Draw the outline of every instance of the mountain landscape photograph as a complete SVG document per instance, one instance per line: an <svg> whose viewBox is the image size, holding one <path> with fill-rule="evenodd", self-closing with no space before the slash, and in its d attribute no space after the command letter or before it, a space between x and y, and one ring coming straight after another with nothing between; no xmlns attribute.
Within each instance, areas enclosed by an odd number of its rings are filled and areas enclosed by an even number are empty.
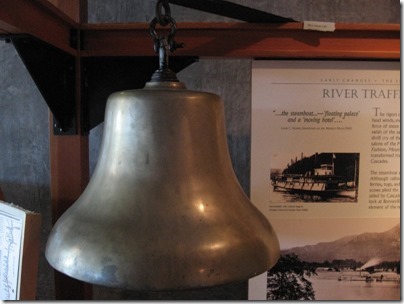
<svg viewBox="0 0 404 304"><path fill-rule="evenodd" d="M342 238L327 242L321 242L317 244L291 248L286 250L282 250L282 254L294 253L298 256L300 260L310 262L319 262L330 261L338 259L353 259L365 263L372 259L378 259L382 261L400 261L400 225L398 224L386 232L369 232L343 237Z"/></svg>
<svg viewBox="0 0 404 304"><path fill-rule="evenodd" d="M281 256L278 262L267 274L267 300L400 300L401 291L401 272L400 219L368 219L306 219L302 220L292 219L285 219L274 221L275 230L277 231L281 246ZM306 240L307 245L302 244L302 240ZM294 242L297 246L291 246Z"/></svg>

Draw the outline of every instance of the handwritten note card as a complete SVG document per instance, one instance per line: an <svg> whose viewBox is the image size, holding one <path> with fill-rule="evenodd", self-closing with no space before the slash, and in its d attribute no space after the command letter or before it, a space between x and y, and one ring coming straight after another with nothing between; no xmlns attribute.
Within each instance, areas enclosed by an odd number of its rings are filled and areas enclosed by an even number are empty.
<svg viewBox="0 0 404 304"><path fill-rule="evenodd" d="M1 210L0 213L0 262L1 260L0 269L0 287L1 299L6 300L17 300L19 275L20 266L22 233L23 223L23 219L20 218L7 211Z"/></svg>
<svg viewBox="0 0 404 304"><path fill-rule="evenodd" d="M35 300L36 278L39 249L40 215L23 209L11 204L0 201L0 300Z"/></svg>

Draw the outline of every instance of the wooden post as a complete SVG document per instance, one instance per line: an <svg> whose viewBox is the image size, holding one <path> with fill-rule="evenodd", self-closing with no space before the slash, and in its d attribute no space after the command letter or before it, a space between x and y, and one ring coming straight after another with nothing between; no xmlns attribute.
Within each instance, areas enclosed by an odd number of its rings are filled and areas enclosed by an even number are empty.
<svg viewBox="0 0 404 304"><path fill-rule="evenodd" d="M54 135L51 127L50 138L51 185L51 192L53 223L74 203L81 194L88 182L89 178L88 143L88 136L84 135ZM91 299L92 295L91 286L55 271L55 290L56 300L82 300Z"/></svg>
<svg viewBox="0 0 404 304"><path fill-rule="evenodd" d="M78 47L78 53L76 57L76 116L78 135L54 135L53 130L53 120L51 116L50 121L50 153L51 175L51 194L53 222L55 223L58 218L77 200L85 188L89 180L89 140L87 134L81 134L80 118L81 88L81 78L80 51ZM92 299L92 286L85 283L69 277L55 270L55 294L56 300L88 300ZM78 22L85 22L87 18L87 0L59 0L55 1L50 1L60 9L64 9L69 10L64 13Z"/></svg>

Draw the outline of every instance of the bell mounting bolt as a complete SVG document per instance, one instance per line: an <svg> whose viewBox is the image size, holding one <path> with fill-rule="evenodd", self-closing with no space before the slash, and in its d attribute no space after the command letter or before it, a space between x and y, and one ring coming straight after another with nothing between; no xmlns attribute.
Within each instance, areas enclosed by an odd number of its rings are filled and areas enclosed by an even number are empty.
<svg viewBox="0 0 404 304"><path fill-rule="evenodd" d="M175 20L171 16L171 12L168 0L158 0L156 6L156 15L151 22L149 28L149 32L153 39L155 52L159 54L159 69L155 71L150 82L173 81L179 82L174 72L168 68L169 58L169 52L173 53L176 49L184 47L184 43L177 43L174 39L176 31L176 24ZM156 25L158 24L163 27L170 25L170 32L166 35L158 35L156 31Z"/></svg>

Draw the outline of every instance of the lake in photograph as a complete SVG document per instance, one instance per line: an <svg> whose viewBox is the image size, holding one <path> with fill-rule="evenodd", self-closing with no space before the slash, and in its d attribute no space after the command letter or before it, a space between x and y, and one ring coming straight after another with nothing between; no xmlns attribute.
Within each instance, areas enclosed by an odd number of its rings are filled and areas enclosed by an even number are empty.
<svg viewBox="0 0 404 304"><path fill-rule="evenodd" d="M341 275L341 272L316 272L319 274L308 278L312 282L316 300L400 300L400 281L383 281L381 282L374 280L370 282L362 281L355 281L343 280L339 281L338 279Z"/></svg>

